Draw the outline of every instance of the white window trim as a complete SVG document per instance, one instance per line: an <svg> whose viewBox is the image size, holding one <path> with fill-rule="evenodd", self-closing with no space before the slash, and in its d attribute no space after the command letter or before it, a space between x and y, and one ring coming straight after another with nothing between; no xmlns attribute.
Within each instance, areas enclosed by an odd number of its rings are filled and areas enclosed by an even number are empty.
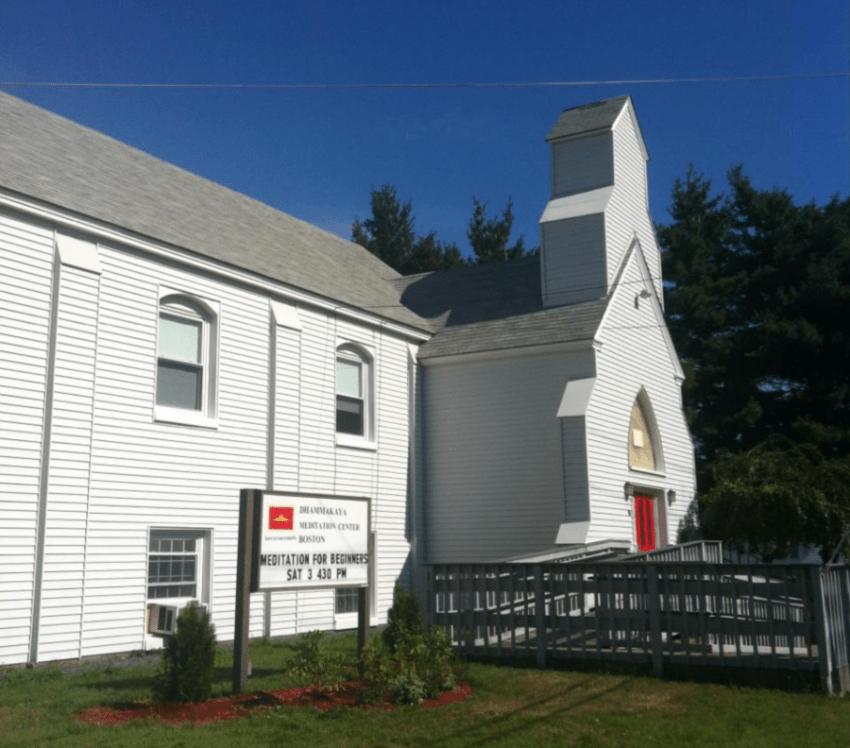
<svg viewBox="0 0 850 748"><path fill-rule="evenodd" d="M377 579L377 530L371 530L369 537L369 567L368 571L369 587L368 601L370 626L378 625L377 602L378 598ZM336 599L336 588L332 589L333 597L332 603L334 607L334 630L345 630L357 627L359 612L337 614L335 609Z"/></svg>
<svg viewBox="0 0 850 748"><path fill-rule="evenodd" d="M147 633L147 605L152 604L174 606L180 610L192 601L196 601L206 606L207 611L212 615L213 605L212 582L212 565L214 542L214 530L208 527L184 526L149 526L145 535L145 566L144 589L145 608L144 625L144 649L159 649L162 645L162 638ZM196 549L198 560L196 566L196 596L192 597L148 598L150 548L151 534L156 533L168 533L190 534L196 538Z"/></svg>
<svg viewBox="0 0 850 748"><path fill-rule="evenodd" d="M158 296L154 366L153 409L153 422L211 429L218 429L218 393L220 350L220 327L221 321L220 304L197 295L160 286ZM201 362L202 378L201 410L192 410L157 404L157 384L159 369L159 335L160 319L162 315L202 322ZM195 307L206 310L206 314L195 311Z"/></svg>
<svg viewBox="0 0 850 748"><path fill-rule="evenodd" d="M363 405L364 431L363 435L345 433L334 430L336 446L371 451L377 451L377 434L375 393L376 369L376 358L373 351L368 347L360 343L347 340L339 340L335 350L334 368L336 372L336 363L339 359L355 361L361 363L361 385L363 389ZM336 418L336 379L334 379L334 426Z"/></svg>

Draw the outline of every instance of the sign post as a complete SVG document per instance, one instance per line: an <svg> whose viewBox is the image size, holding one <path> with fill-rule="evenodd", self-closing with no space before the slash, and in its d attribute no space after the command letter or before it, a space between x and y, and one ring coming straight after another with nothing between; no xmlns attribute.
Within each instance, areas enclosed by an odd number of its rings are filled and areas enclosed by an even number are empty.
<svg viewBox="0 0 850 748"><path fill-rule="evenodd" d="M248 648L251 593L260 591L358 587L358 654L362 654L369 627L370 499L360 497L349 497L243 489L240 493L240 510L236 589L233 689L236 694L245 688L248 672Z"/></svg>

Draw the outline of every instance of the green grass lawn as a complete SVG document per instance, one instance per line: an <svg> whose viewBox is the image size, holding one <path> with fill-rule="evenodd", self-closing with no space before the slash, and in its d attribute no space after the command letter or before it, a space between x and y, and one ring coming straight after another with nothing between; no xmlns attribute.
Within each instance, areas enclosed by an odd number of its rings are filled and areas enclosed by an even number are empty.
<svg viewBox="0 0 850 748"><path fill-rule="evenodd" d="M73 719L81 708L101 704L114 704L147 698L154 665L148 663L117 667L88 667L70 674L51 667L6 672L0 679L0 745L5 746L236 746L408 746L538 746L723 746L850 746L850 701L825 696L687 682L664 681L631 675L525 669L472 664L467 677L477 691L467 702L429 710L406 706L391 712L339 709L325 713L312 709L277 708L260 711L246 718L204 726L171 727L144 721L113 728L90 727ZM291 642L252 643L251 656L254 671L249 690L278 689L288 685L284 669L293 656ZM216 695L229 693L231 651L222 650L218 653ZM340 636L333 644L354 656L354 638Z"/></svg>

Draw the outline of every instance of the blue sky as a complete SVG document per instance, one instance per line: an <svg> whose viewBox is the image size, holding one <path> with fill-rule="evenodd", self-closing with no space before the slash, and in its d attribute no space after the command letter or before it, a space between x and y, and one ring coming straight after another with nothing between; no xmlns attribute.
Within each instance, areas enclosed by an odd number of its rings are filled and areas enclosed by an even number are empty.
<svg viewBox="0 0 850 748"><path fill-rule="evenodd" d="M519 230L537 244L537 221L547 199L549 154L542 138L563 108L623 93L632 94L650 154L651 207L656 221L666 222L671 186L691 163L720 184L729 165L741 162L758 187L783 186L802 202L850 193L850 81L846 79L635 86L595 86L571 89L238 91L5 89L13 93L347 237L352 217L368 213L369 187L390 181L413 203L419 232L431 230L466 247L465 228L474 195L498 208L512 196ZM850 69L850 5L844 0L737 0L609 2L331 2L203 2L195 1L51 2L0 2L0 80L183 82L442 82L638 78L812 73Z"/></svg>

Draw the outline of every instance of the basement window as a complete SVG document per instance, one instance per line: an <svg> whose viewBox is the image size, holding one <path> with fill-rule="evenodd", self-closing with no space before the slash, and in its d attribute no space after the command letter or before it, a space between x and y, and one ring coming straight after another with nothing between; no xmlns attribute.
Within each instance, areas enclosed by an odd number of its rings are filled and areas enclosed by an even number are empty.
<svg viewBox="0 0 850 748"><path fill-rule="evenodd" d="M202 598L205 535L202 531L188 530L151 530L149 539L147 590L148 600L176 602Z"/></svg>

